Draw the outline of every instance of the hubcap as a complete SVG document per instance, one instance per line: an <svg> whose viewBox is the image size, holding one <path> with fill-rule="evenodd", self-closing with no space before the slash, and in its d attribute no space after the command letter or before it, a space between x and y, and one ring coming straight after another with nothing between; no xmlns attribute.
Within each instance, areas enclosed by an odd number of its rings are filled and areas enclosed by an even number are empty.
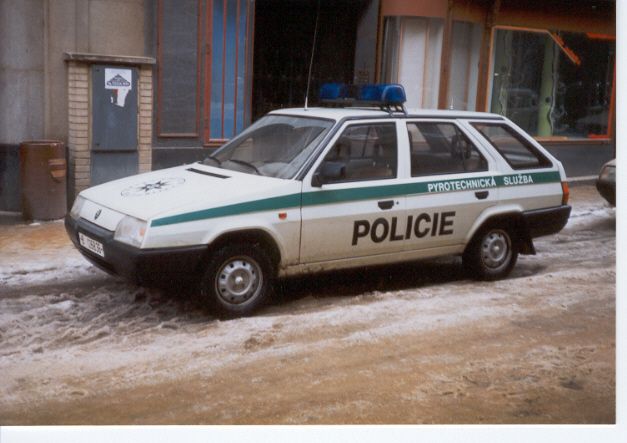
<svg viewBox="0 0 627 443"><path fill-rule="evenodd" d="M509 236L503 230L492 230L483 239L481 246L481 253L482 259L485 265L491 268L498 268L507 264L511 256L511 246Z"/></svg>
<svg viewBox="0 0 627 443"><path fill-rule="evenodd" d="M259 266L255 261L248 257L236 257L228 260L223 264L218 273L216 279L216 290L221 299L227 303L232 304L241 304L255 297L259 293L263 281L263 277Z"/></svg>

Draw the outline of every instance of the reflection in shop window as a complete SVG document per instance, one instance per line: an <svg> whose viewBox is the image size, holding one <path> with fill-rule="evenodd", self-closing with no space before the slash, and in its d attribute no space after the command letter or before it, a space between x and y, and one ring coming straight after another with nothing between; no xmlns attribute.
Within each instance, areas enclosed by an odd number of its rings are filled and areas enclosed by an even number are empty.
<svg viewBox="0 0 627 443"><path fill-rule="evenodd" d="M441 57L444 20L439 18L407 17L386 17L384 32L384 41L382 67L382 77L385 82L399 83L404 86L407 97L406 107L411 108L437 108L440 77L440 63Z"/></svg>
<svg viewBox="0 0 627 443"><path fill-rule="evenodd" d="M491 111L507 116L532 135L542 137L592 138L609 136L614 79L615 42L609 39L599 39L590 34L531 30L497 29L495 33L492 75Z"/></svg>
<svg viewBox="0 0 627 443"><path fill-rule="evenodd" d="M447 97L447 108L459 110L476 110L476 102L480 48L481 48L482 26L476 23L457 21L453 21L452 32L449 78Z"/></svg>

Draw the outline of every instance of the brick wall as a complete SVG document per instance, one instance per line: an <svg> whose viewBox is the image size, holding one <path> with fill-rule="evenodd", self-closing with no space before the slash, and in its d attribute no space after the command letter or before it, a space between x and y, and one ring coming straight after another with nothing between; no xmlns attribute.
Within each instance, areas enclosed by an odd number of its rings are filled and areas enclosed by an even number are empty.
<svg viewBox="0 0 627 443"><path fill-rule="evenodd" d="M140 173L152 171L152 127L153 91L152 68L149 66L144 66L139 71L139 88L138 106L139 110L138 129L138 147L139 165L138 169Z"/></svg>
<svg viewBox="0 0 627 443"><path fill-rule="evenodd" d="M68 143L68 151L69 161L68 166L70 182L70 192L76 195L84 189L90 186L91 181L90 174L90 109L90 84L89 65L72 61L68 67L68 120L69 124Z"/></svg>

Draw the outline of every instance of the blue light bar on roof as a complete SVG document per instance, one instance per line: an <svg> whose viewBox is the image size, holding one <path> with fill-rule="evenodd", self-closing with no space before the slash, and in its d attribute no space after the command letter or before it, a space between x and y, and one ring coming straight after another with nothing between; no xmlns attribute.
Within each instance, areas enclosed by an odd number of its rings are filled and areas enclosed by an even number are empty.
<svg viewBox="0 0 627 443"><path fill-rule="evenodd" d="M326 83L321 86L319 97L322 100L336 100L341 99L348 98L348 89L346 84L340 83Z"/></svg>
<svg viewBox="0 0 627 443"><path fill-rule="evenodd" d="M371 84L359 86L351 86L341 83L327 83L322 85L319 96L320 100L329 102L353 104L359 104L383 106L402 106L406 100L406 96L403 86L399 84Z"/></svg>
<svg viewBox="0 0 627 443"><path fill-rule="evenodd" d="M399 84L388 84L380 86L382 87L381 94L381 100L392 105L403 105L406 101L406 95L403 86Z"/></svg>

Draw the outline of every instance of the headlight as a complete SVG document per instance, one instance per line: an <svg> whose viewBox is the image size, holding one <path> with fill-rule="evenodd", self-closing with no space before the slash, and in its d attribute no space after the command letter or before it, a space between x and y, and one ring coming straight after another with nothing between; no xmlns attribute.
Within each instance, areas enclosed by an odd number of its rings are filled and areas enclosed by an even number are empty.
<svg viewBox="0 0 627 443"><path fill-rule="evenodd" d="M78 219L80 217L80 213L83 206L86 201L87 200L79 195L76 198L70 212L70 216L74 219Z"/></svg>
<svg viewBox="0 0 627 443"><path fill-rule="evenodd" d="M607 166L605 167L604 167L600 174L599 178L601 181L614 182L616 181L616 168L613 166Z"/></svg>
<svg viewBox="0 0 627 443"><path fill-rule="evenodd" d="M114 239L121 242L137 247L141 246L147 227L147 223L143 221L130 216L126 216L119 222L114 235Z"/></svg>

